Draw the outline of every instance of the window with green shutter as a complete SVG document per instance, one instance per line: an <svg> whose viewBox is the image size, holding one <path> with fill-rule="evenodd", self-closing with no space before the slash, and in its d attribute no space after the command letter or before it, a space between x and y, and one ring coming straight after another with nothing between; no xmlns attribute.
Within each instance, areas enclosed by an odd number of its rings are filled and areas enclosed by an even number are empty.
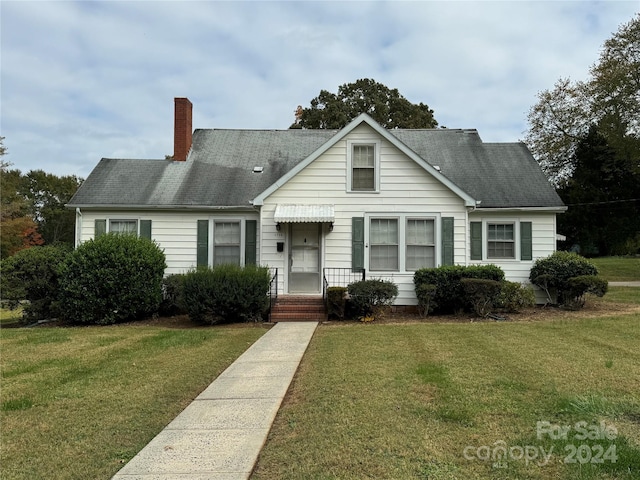
<svg viewBox="0 0 640 480"><path fill-rule="evenodd" d="M352 270L364 270L364 217L352 217Z"/></svg>
<svg viewBox="0 0 640 480"><path fill-rule="evenodd" d="M102 235L106 234L107 224L107 223L106 219L96 219L94 225L94 238L97 238Z"/></svg>
<svg viewBox="0 0 640 480"><path fill-rule="evenodd" d="M470 222L470 239L471 243L470 248L470 260L482 260L482 222Z"/></svg>
<svg viewBox="0 0 640 480"><path fill-rule="evenodd" d="M454 217L442 217L441 221L442 225L442 265L454 265Z"/></svg>
<svg viewBox="0 0 640 480"><path fill-rule="evenodd" d="M527 261L532 260L532 222L520 222L520 231L521 253L521 260Z"/></svg>
<svg viewBox="0 0 640 480"><path fill-rule="evenodd" d="M140 220L140 231L139 235L141 238L145 238L150 240L152 239L152 235L151 231L152 227L152 221L150 220Z"/></svg>
<svg viewBox="0 0 640 480"><path fill-rule="evenodd" d="M245 265L255 265L257 262L257 220L247 220L245 227Z"/></svg>
<svg viewBox="0 0 640 480"><path fill-rule="evenodd" d="M209 234L209 220L197 220L197 266L208 266L209 258L208 254Z"/></svg>

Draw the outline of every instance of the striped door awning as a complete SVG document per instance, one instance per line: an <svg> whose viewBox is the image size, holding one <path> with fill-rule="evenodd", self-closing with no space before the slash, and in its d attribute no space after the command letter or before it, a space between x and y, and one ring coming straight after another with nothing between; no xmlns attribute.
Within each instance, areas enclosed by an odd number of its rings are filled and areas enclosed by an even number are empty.
<svg viewBox="0 0 640 480"><path fill-rule="evenodd" d="M334 205L324 204L277 204L273 220L277 223L315 223L334 222L335 213L334 212Z"/></svg>

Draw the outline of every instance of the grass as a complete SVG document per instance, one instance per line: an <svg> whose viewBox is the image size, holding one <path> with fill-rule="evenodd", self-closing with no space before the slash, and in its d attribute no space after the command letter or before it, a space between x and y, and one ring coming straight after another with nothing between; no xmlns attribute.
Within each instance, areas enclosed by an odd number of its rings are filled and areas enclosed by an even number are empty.
<svg viewBox="0 0 640 480"><path fill-rule="evenodd" d="M67 479L110 478L251 344L265 332L264 327L252 325L181 329L152 326L121 325L110 327L58 328L1 328L0 333L2 387L0 399L0 479L19 479L50 478Z"/></svg>
<svg viewBox="0 0 640 480"><path fill-rule="evenodd" d="M590 259L598 268L600 275L609 281L640 281L640 258L636 257L600 257Z"/></svg>
<svg viewBox="0 0 640 480"><path fill-rule="evenodd" d="M607 317L510 323L420 324L392 325L331 324L319 326L277 418L252 478L358 479L363 478L496 479L631 479L640 478L640 349L640 313ZM579 439L579 428L591 431L603 425L617 429L615 439ZM542 429L538 439L538 422L573 427L566 439L554 439ZM534 449L539 458L531 462L518 457L519 447L529 447L531 457ZM507 447L507 457L486 459L487 452L500 452L499 446ZM588 457L603 459L603 463L564 463ZM553 451L549 461L543 465L541 449Z"/></svg>
<svg viewBox="0 0 640 480"><path fill-rule="evenodd" d="M6 308L0 308L0 326L4 326L20 322L22 318L22 310L18 308L13 310Z"/></svg>

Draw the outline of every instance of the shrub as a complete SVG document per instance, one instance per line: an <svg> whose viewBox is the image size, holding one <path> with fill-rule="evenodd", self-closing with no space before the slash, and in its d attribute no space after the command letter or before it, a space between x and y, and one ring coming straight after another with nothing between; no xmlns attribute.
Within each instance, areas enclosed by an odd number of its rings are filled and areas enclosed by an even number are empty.
<svg viewBox="0 0 640 480"><path fill-rule="evenodd" d="M162 300L162 278L166 267L164 254L156 244L150 240L134 236L110 233L88 241L79 246L68 258L62 267L60 280L61 302L65 317L69 320L82 323L111 324L125 320L136 319L156 312Z"/></svg>
<svg viewBox="0 0 640 480"><path fill-rule="evenodd" d="M345 315L345 311L346 299L347 288L345 287L333 286L335 287L327 287L327 305L328 315L331 317L336 317L340 319L344 319Z"/></svg>
<svg viewBox="0 0 640 480"><path fill-rule="evenodd" d="M418 301L418 306L419 312L421 316L426 316L434 310L436 306L436 302L434 300L436 293L436 286L431 284L420 284L415 287L416 296Z"/></svg>
<svg viewBox="0 0 640 480"><path fill-rule="evenodd" d="M565 292L565 301L564 305L568 308L577 310L583 307L585 303L585 294L590 293L600 297L604 296L608 289L608 282L599 276L587 275L572 277L567 282L567 288Z"/></svg>
<svg viewBox="0 0 640 480"><path fill-rule="evenodd" d="M172 274L162 279L162 301L160 307L160 313L163 315L174 315L186 313L186 309L184 305L183 297L183 293L185 274Z"/></svg>
<svg viewBox="0 0 640 480"><path fill-rule="evenodd" d="M380 279L371 279L356 282L349 284L347 288L350 298L350 302L356 315L363 319L372 319L382 317L385 307L391 306L398 294L398 287L393 282Z"/></svg>
<svg viewBox="0 0 640 480"><path fill-rule="evenodd" d="M30 321L54 317L58 316L59 278L60 267L70 253L69 248L62 246L40 246L21 250L14 255L3 260L1 266L2 273L1 278L2 301L7 303L11 309L23 304L23 316L25 320ZM22 304L26 299L27 303Z"/></svg>
<svg viewBox="0 0 640 480"><path fill-rule="evenodd" d="M502 288L497 300L496 305L501 310L512 313L516 313L520 311L524 308L535 306L535 294L533 288L530 286L525 286L518 282L503 281L502 284Z"/></svg>
<svg viewBox="0 0 640 480"><path fill-rule="evenodd" d="M184 277L183 297L189 317L195 322L212 324L225 322L248 321L254 321L261 320L268 310L269 300L267 293L269 288L270 278L269 269L265 267L259 267L251 265L244 267L229 264L217 266L213 268L200 268L190 272Z"/></svg>
<svg viewBox="0 0 640 480"><path fill-rule="evenodd" d="M571 299L568 282L570 278L587 275L588 276L594 276L598 274L597 267L587 259L573 252L557 251L550 256L536 260L530 271L529 280L534 284L546 291L550 303L554 303L554 296L558 304L563 305Z"/></svg>
<svg viewBox="0 0 640 480"><path fill-rule="evenodd" d="M471 305L475 314L481 317L485 317L493 311L493 307L499 296L502 286L501 282L493 280L472 278L464 278L460 280L465 297L465 302Z"/></svg>
<svg viewBox="0 0 640 480"><path fill-rule="evenodd" d="M501 268L495 265L473 265L471 266L443 266L436 268L427 268L416 271L414 275L414 284L416 287L422 284L430 284L435 285L436 291L434 299L437 311L448 313L467 307L464 298L464 293L460 282L462 278L472 278L498 281L499 282L504 280L504 273Z"/></svg>

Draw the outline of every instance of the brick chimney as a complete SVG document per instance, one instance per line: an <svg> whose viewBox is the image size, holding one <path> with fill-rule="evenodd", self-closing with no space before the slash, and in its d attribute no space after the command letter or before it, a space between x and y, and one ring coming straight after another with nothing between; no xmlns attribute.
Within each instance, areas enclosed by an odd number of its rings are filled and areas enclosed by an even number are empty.
<svg viewBox="0 0 640 480"><path fill-rule="evenodd" d="M177 97L174 99L175 103L174 141L174 151L173 160L178 161L186 161L187 157L192 145L192 103L186 98L181 98Z"/></svg>

